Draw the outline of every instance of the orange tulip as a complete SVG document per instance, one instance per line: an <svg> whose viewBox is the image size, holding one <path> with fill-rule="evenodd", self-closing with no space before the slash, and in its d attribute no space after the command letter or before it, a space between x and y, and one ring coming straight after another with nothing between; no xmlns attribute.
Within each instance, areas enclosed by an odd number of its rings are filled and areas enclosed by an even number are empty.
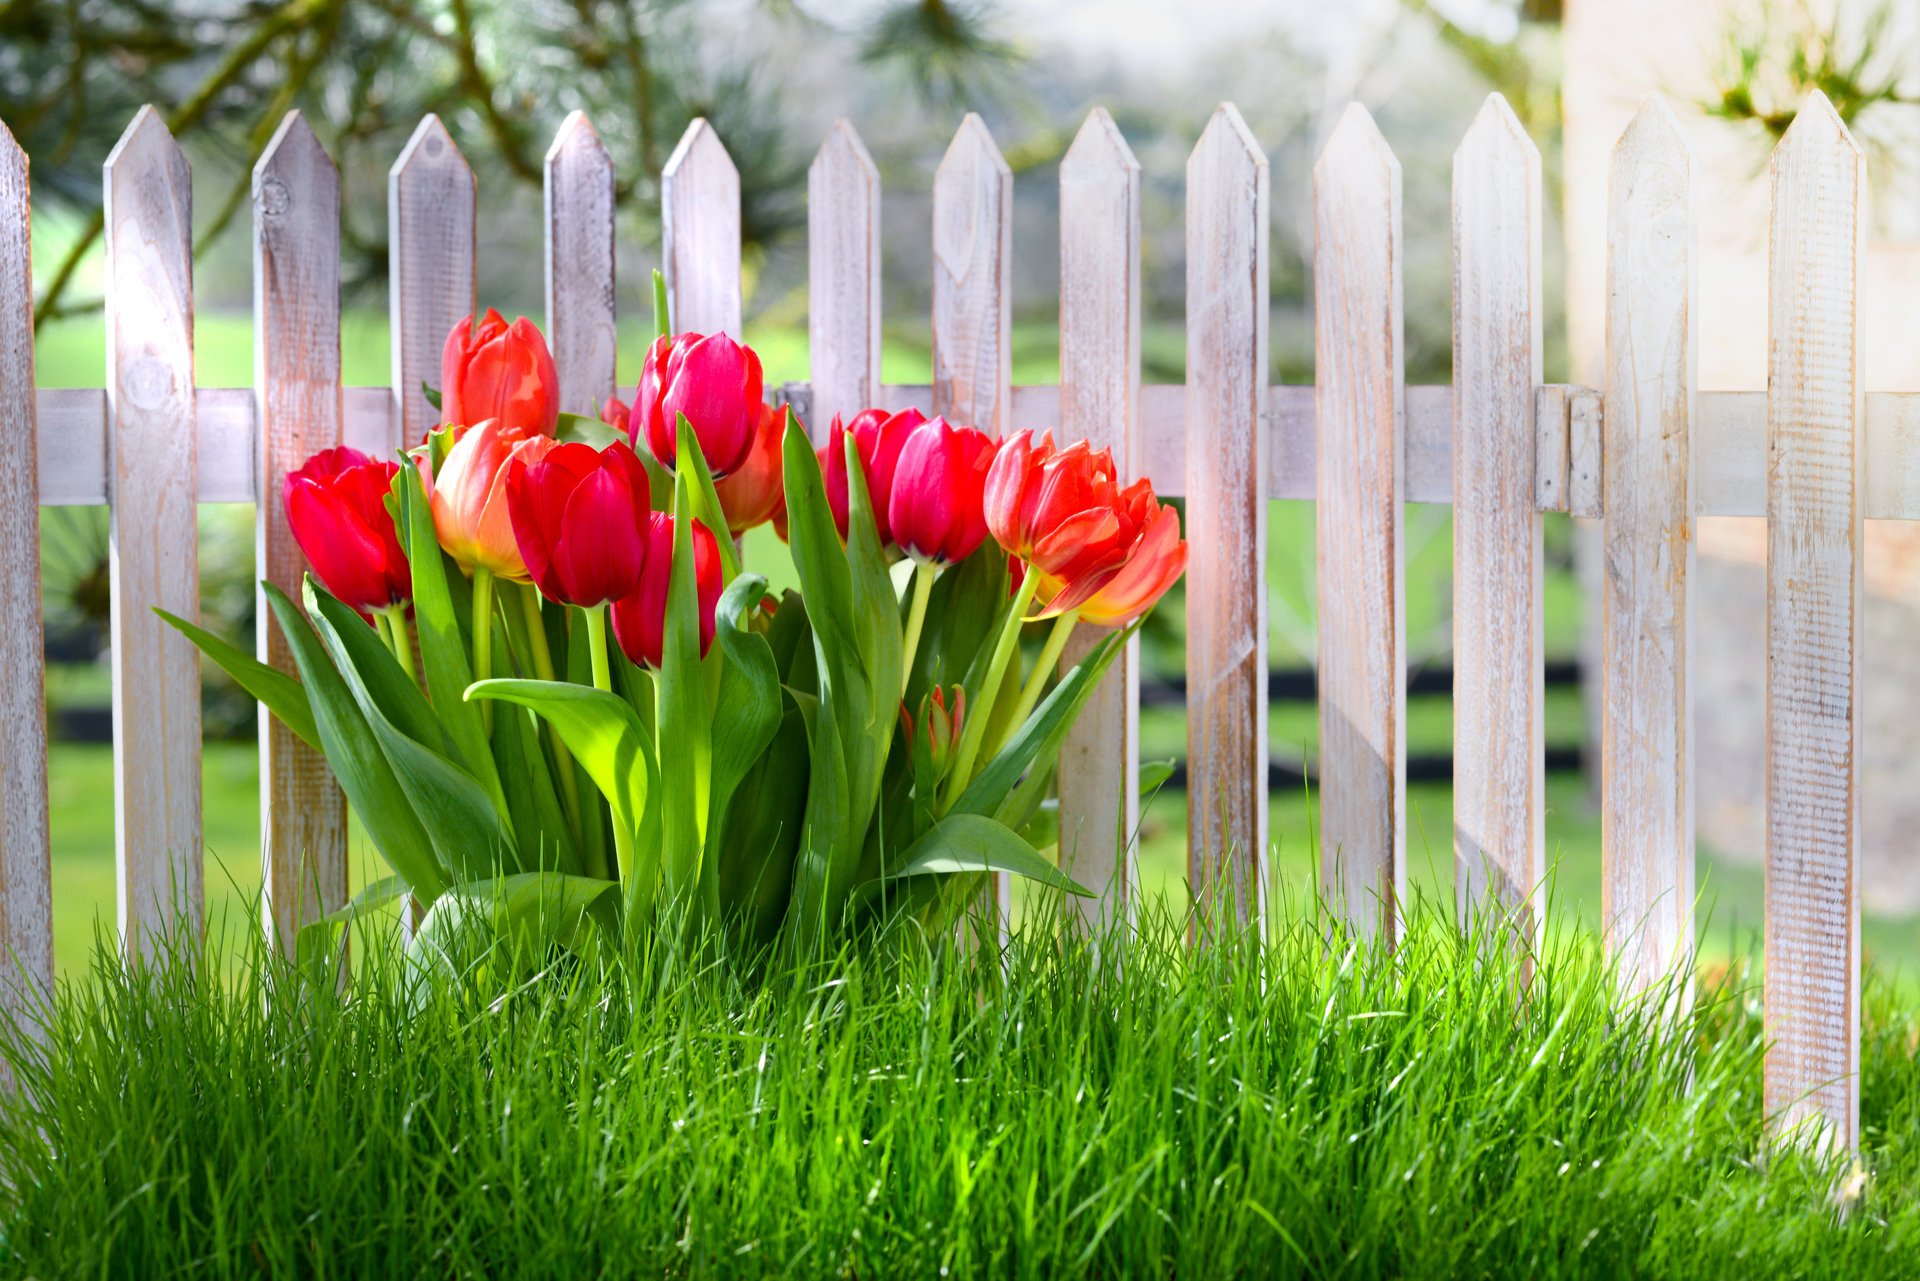
<svg viewBox="0 0 1920 1281"><path fill-rule="evenodd" d="M1178 512L1158 502L1149 483L1143 479L1123 492L1122 498L1144 530L1120 571L1078 607L1081 620L1108 626L1124 625L1145 614L1185 571L1188 545L1181 539ZM1047 587L1040 588L1041 598L1048 598Z"/></svg>
<svg viewBox="0 0 1920 1281"><path fill-rule="evenodd" d="M783 455L786 409L763 405L752 448L741 466L715 484L715 491L734 538L769 520L784 508Z"/></svg>
<svg viewBox="0 0 1920 1281"><path fill-rule="evenodd" d="M509 324L496 310L489 308L476 325L472 316L465 317L450 330L442 354L442 421L456 425L469 425L495 418L507 427L531 434L553 435L558 419L558 380L554 362L541 330L524 316Z"/></svg>
<svg viewBox="0 0 1920 1281"><path fill-rule="evenodd" d="M988 528L1004 549L1042 576L1042 585L1057 584L1040 617L1064 613L1085 603L1121 570L1141 536L1144 510L1123 500L1109 450L1094 451L1084 440L1058 451L1049 433L1036 442L1024 429L1007 440L996 455L985 481L984 506Z"/></svg>
<svg viewBox="0 0 1920 1281"><path fill-rule="evenodd" d="M518 461L529 465L542 460L557 444L553 437L503 427L494 419L469 427L453 427L453 443L435 476L426 458L418 458L439 543L468 573L482 568L495 576L524 584L531 580L516 539L507 498L508 463Z"/></svg>

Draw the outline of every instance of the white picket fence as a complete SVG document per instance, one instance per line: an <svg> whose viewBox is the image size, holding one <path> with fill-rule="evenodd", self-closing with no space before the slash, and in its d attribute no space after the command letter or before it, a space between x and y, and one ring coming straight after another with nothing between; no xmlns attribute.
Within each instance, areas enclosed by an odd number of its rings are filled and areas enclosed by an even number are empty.
<svg viewBox="0 0 1920 1281"><path fill-rule="evenodd" d="M1859 638L1862 518L1920 519L1920 396L1862 395L1856 315L1865 161L1830 105L1815 94L1773 157L1769 393L1704 393L1697 387L1697 195L1689 147L1664 104L1647 103L1613 154L1606 388L1541 384L1541 179L1538 153L1502 99L1489 98L1454 158L1454 386L1404 387L1400 167L1364 108L1348 109L1314 171L1317 387L1268 386L1268 162L1232 106L1218 108L1187 163L1188 371L1185 387L1140 385L1140 168L1109 115L1094 111L1061 164L1061 383L1010 386L1011 175L982 121L967 116L933 180L933 386L881 385L880 178L853 127L837 124L809 173L812 382L786 388L814 428L868 404L917 404L995 432L1046 426L1112 448L1121 468L1187 499L1190 871L1197 894L1228 893L1245 917L1263 914L1267 882L1266 499L1318 501L1322 883L1361 925L1394 934L1406 884L1404 503L1455 503L1455 847L1461 912L1492 904L1537 938L1546 858L1543 793L1540 512L1566 510L1605 522L1604 843L1607 934L1637 988L1690 958L1695 891L1690 596L1695 515L1769 516L1766 1107L1783 1124L1822 1119L1849 1146L1858 1131ZM194 391L189 165L158 115L143 109L105 163L107 388L35 391L26 160L9 138L0 161L0 815L0 943L16 963L7 996L51 975L36 501L111 506L115 771L120 928L131 950L202 902L198 660L150 609L196 610L195 503L259 502L259 569L291 591L303 567L276 496L285 470L338 441L385 454L423 433L443 335L475 304L476 180L439 119L426 117L390 172L392 387L342 389L339 350L339 178L299 114L288 116L254 170L255 387ZM574 114L546 157L547 309L566 410L585 412L615 391L614 173L591 124ZM276 725L262 724L265 925L278 939L346 895L345 812L321 761ZM1136 883L1118 837L1135 823L1138 675L1130 653L1087 710L1060 771L1064 862L1124 910ZM719 138L695 121L668 165L664 187L666 271L678 325L740 330L739 178ZM279 665L289 660L263 609L259 644Z"/></svg>

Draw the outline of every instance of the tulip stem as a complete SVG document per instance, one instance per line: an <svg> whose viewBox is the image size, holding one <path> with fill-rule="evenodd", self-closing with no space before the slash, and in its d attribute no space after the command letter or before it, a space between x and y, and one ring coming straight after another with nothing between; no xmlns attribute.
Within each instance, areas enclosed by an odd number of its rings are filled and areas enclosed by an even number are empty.
<svg viewBox="0 0 1920 1281"><path fill-rule="evenodd" d="M938 565L930 562L916 562L911 590L912 594L904 639L901 690L902 699L906 695L921 638L931 591L938 572Z"/></svg>
<svg viewBox="0 0 1920 1281"><path fill-rule="evenodd" d="M1037 705L1055 669L1078 620L1078 611L1067 611L1056 618L1034 668L1022 688L1012 716L1007 722L1004 735L996 745L996 753L1012 740Z"/></svg>
<svg viewBox="0 0 1920 1281"><path fill-rule="evenodd" d="M384 621L383 635L400 666L409 680L417 680L408 625L405 618L405 604L396 604L376 613L376 618Z"/></svg>
<svg viewBox="0 0 1920 1281"><path fill-rule="evenodd" d="M533 669L538 679L551 682L557 679L536 588L529 586L520 590L529 636L529 646ZM577 839L582 831L578 789L570 753L562 739L549 723L545 728L559 780L562 803Z"/></svg>
<svg viewBox="0 0 1920 1281"><path fill-rule="evenodd" d="M613 690L607 636L606 603L583 609L587 624L593 682L596 689L611 694ZM612 825L621 884L631 887L634 854L631 833L616 815Z"/></svg>
<svg viewBox="0 0 1920 1281"><path fill-rule="evenodd" d="M974 705L970 706L962 728L962 735L940 808L942 814L951 809L971 780L972 769L980 751L995 699L1018 641L1021 628L1038 586L1039 575L1029 568L1023 577L995 645L988 669Z"/></svg>
<svg viewBox="0 0 1920 1281"><path fill-rule="evenodd" d="M475 567L472 581L472 631L474 667L473 677L476 682L489 679L491 675L491 657L493 598L493 574L484 568ZM483 722L488 733L492 733L491 700L481 700Z"/></svg>

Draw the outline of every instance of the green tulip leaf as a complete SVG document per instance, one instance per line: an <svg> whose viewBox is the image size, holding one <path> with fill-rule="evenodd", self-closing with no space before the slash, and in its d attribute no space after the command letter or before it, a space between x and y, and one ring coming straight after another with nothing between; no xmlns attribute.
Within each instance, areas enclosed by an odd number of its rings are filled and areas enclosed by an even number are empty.
<svg viewBox="0 0 1920 1281"><path fill-rule="evenodd" d="M710 812L712 772L712 718L701 661L699 605L692 532L690 473L699 448L694 444L679 451L671 567L662 636L662 659L657 679L658 740L673 747L661 757L663 843L661 884L675 902L692 896L702 883L702 851ZM717 907L717 893L702 897L706 906Z"/></svg>
<svg viewBox="0 0 1920 1281"><path fill-rule="evenodd" d="M162 609L155 608L155 614L179 631L306 744L316 750L322 750L311 703L301 682L259 660L211 632Z"/></svg>
<svg viewBox="0 0 1920 1281"><path fill-rule="evenodd" d="M971 814L952 814L937 823L906 851L901 865L889 879L898 880L926 875L947 875L996 871L1014 874L1083 897L1092 897L1092 892L1065 874L1012 829L993 819Z"/></svg>
<svg viewBox="0 0 1920 1281"><path fill-rule="evenodd" d="M511 960L538 962L550 947L578 949L584 940L583 930L596 917L604 927L614 924L614 901L606 897L618 887L615 881L549 872L525 872L458 885L442 896L426 914L407 946L407 961L420 975L451 979L468 974L476 965L496 959L501 946L511 949Z"/></svg>

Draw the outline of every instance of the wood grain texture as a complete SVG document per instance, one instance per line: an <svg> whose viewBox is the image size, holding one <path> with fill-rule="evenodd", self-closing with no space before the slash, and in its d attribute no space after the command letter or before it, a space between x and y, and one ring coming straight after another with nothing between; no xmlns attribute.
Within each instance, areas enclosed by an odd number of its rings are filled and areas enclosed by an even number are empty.
<svg viewBox="0 0 1920 1281"><path fill-rule="evenodd" d="M933 184L932 412L996 435L1010 434L1010 375L1012 175L980 116L968 113L938 167Z"/></svg>
<svg viewBox="0 0 1920 1281"><path fill-rule="evenodd" d="M1105 109L1096 109L1083 125L1061 164L1060 435L1065 440L1085 439L1112 452L1119 475L1129 482L1139 470L1141 170L1119 130ZM1062 747L1059 772L1059 856L1062 869L1101 896L1066 900L1090 925L1102 917L1122 920L1130 911L1138 872L1131 839L1138 824L1138 637L1134 638L1088 699ZM1081 625L1061 658L1061 672L1069 670L1105 635L1106 629Z"/></svg>
<svg viewBox="0 0 1920 1281"><path fill-rule="evenodd" d="M1568 392L1568 512L1577 518L1599 518L1603 513L1602 473L1604 408L1602 394L1593 388L1569 387ZM1705 460L1714 457L1709 451L1710 433L1705 429L1711 417L1705 409L1713 403L1713 398L1697 396L1696 453ZM1698 511L1700 484L1696 474L1695 501Z"/></svg>
<svg viewBox="0 0 1920 1281"><path fill-rule="evenodd" d="M1363 105L1347 107L1313 170L1317 434L1317 541L1320 878L1322 889L1356 932L1396 940L1405 896L1405 700L1403 308L1400 165Z"/></svg>
<svg viewBox="0 0 1920 1281"><path fill-rule="evenodd" d="M617 343L615 289L615 178L611 160L586 113L576 110L567 115L544 159L545 266L547 333L558 374L560 410L591 417L615 394Z"/></svg>
<svg viewBox="0 0 1920 1281"><path fill-rule="evenodd" d="M1461 921L1494 912L1527 947L1543 941L1545 888L1544 701L1541 500L1565 502L1567 420L1564 388L1542 388L1541 157L1503 97L1491 95L1453 157L1454 347L1454 844L1456 909ZM1542 494L1543 479L1559 482Z"/></svg>
<svg viewBox="0 0 1920 1281"><path fill-rule="evenodd" d="M196 427L194 393L191 179L188 161L151 106L142 108L105 161L105 307L110 523L111 632L118 916L121 938L130 959L154 958L161 938L182 929L197 935L203 924L199 659L194 646L153 614L155 606L192 619L198 616Z"/></svg>
<svg viewBox="0 0 1920 1281"><path fill-rule="evenodd" d="M4 124L0 124L0 621L0 667L9 677L0 687L0 1010L24 1027L40 1030L31 1014L37 1000L50 993L53 979L46 733L38 511L38 481L29 161ZM0 1058L0 1087L11 1086L11 1066Z"/></svg>
<svg viewBox="0 0 1920 1281"><path fill-rule="evenodd" d="M675 331L724 332L738 340L742 329L740 254L740 183L737 168L709 122L702 118L691 122L662 171L662 250L672 323Z"/></svg>
<svg viewBox="0 0 1920 1281"><path fill-rule="evenodd" d="M1197 900L1196 932L1207 913L1220 906L1257 925L1263 923L1267 891L1267 795L1266 436L1262 418L1267 406L1269 177L1267 161L1236 109L1225 103L1217 109L1187 164L1187 282L1186 487L1190 558L1186 584L1188 619L1189 879Z"/></svg>
<svg viewBox="0 0 1920 1281"><path fill-rule="evenodd" d="M289 527L282 491L285 476L313 454L342 443L340 327L340 185L337 170L298 111L288 113L253 170L254 338L258 472L256 560L261 576L297 600L308 565ZM292 957L298 928L345 904L347 894L347 817L345 801L321 755L264 712L259 717L264 928L284 956ZM256 648L262 660L291 675L296 671L290 648L261 595L256 606Z"/></svg>
<svg viewBox="0 0 1920 1281"><path fill-rule="evenodd" d="M1619 957L1624 987L1637 993L1691 963L1695 880L1690 588L1694 564L1691 443L1697 381L1697 214L1693 157L1666 103L1655 97L1643 106L1616 146L1612 159L1609 217L1607 349L1603 454L1603 727L1602 731L1603 913L1608 947ZM1690 988L1677 994L1684 1007Z"/></svg>
<svg viewBox="0 0 1920 1281"><path fill-rule="evenodd" d="M826 443L833 418L848 419L875 403L880 383L881 320L880 179L875 165L850 121L839 119L812 161L808 174L809 314L811 396L809 429L816 443Z"/></svg>
<svg viewBox="0 0 1920 1281"><path fill-rule="evenodd" d="M1862 604L1861 391L1858 303L1865 206L1865 157L1825 97L1816 91L1802 108L1772 157L1769 270L1767 824L1764 1020L1766 1034L1765 1107L1773 1127L1801 1139L1817 1132L1837 1148L1855 1149L1859 1135L1859 1074L1860 622Z"/></svg>
<svg viewBox="0 0 1920 1281"><path fill-rule="evenodd" d="M389 172L390 334L395 423L385 452L418 444L428 430L440 422L439 414L422 392L423 384L439 388L441 355L452 326L475 311L476 191L473 173L437 115L425 115Z"/></svg>

